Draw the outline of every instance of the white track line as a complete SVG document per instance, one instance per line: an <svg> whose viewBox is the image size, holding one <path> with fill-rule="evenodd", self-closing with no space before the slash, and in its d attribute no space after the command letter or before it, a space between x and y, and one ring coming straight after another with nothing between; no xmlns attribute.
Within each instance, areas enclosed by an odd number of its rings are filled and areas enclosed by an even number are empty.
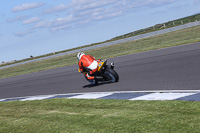
<svg viewBox="0 0 200 133"><path fill-rule="evenodd" d="M176 99L182 97L188 96L194 94L200 93L200 90L153 90L149 91L148 90L144 91L122 91L104 92L95 92L77 93L73 93L61 94L43 95L33 96L17 97L0 99L0 102L6 100L13 99L17 99L24 98L19 101L34 100L40 100L45 99L56 96L69 95L76 95L78 96L69 97L67 98L71 98L88 99L94 99L103 97L111 95L115 93L147 93L151 93L153 94L148 94L144 96L136 97L138 98L134 98L131 100L146 100L147 97L150 101L151 100L171 100Z"/></svg>
<svg viewBox="0 0 200 133"><path fill-rule="evenodd" d="M83 99L95 99L107 96L114 94L112 93L86 93L88 94L77 95L79 96L68 97L70 98Z"/></svg>
<svg viewBox="0 0 200 133"><path fill-rule="evenodd" d="M0 99L0 102L6 100L4 99Z"/></svg>
<svg viewBox="0 0 200 133"><path fill-rule="evenodd" d="M197 93L153 93L151 94L150 94L142 96L136 98L130 99L128 100L172 100L187 96L192 95Z"/></svg>
<svg viewBox="0 0 200 133"><path fill-rule="evenodd" d="M46 96L35 96L27 98L20 100L21 101L35 100L41 100L49 98L55 96L53 95L50 95Z"/></svg>

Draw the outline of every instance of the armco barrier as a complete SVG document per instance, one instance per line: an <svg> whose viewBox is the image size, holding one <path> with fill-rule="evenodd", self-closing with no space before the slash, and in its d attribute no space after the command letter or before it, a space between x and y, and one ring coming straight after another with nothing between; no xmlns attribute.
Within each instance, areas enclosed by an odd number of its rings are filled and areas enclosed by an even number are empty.
<svg viewBox="0 0 200 133"><path fill-rule="evenodd" d="M200 21L195 21L197 22L186 23L188 24L181 25L174 27L164 29L152 32L139 35L118 40L110 42L103 43L98 45L91 46L70 51L63 53L58 54L45 57L44 57L37 59L32 60L19 63L17 63L5 66L0 67L0 69L6 68L19 65L22 64L33 62L37 61L51 58L60 56L74 53L78 52L83 51L89 50L102 47L107 46L113 45L116 44L130 41L137 40L144 38L145 38L158 35L170 32L179 30L187 28L196 26L200 25Z"/></svg>

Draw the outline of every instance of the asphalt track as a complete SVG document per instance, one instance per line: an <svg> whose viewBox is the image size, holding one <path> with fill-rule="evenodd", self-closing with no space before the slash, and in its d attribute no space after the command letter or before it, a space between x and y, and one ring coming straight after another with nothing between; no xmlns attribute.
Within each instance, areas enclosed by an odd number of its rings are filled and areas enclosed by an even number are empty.
<svg viewBox="0 0 200 133"><path fill-rule="evenodd" d="M78 66L76 65L70 66L37 72L29 74L12 77L10 78L0 79L0 99L6 98L19 97L41 95L60 94L73 93L96 92L126 91L139 91L162 90L200 90L200 43L193 43L195 44L190 44L174 47L151 51L135 54L112 58L108 59L108 63L113 62L115 63L115 69L118 73L120 77L119 82L115 83L104 83L97 86L91 86L84 78L82 74L77 72Z"/></svg>

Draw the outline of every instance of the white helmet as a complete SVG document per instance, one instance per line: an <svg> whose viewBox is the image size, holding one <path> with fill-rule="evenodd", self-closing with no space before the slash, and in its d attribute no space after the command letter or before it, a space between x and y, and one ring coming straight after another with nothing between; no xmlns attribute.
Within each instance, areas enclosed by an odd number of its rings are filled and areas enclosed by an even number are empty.
<svg viewBox="0 0 200 133"><path fill-rule="evenodd" d="M86 55L82 52L79 52L77 55L78 60L80 60L83 55Z"/></svg>

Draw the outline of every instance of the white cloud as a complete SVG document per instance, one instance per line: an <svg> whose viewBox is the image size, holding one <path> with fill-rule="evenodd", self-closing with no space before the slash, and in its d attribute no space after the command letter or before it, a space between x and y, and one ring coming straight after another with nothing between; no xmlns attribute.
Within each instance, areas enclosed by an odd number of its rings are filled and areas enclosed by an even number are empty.
<svg viewBox="0 0 200 133"><path fill-rule="evenodd" d="M93 0L84 0L86 1L82 0L73 0L73 5L75 10L84 10L97 8L109 5L114 3L118 1L116 0L108 0L110 1L106 0L97 0L99 1Z"/></svg>
<svg viewBox="0 0 200 133"><path fill-rule="evenodd" d="M75 20L75 18L71 15L68 17L62 18L58 18L50 21L50 25L53 26L63 25L64 24L69 23Z"/></svg>
<svg viewBox="0 0 200 133"><path fill-rule="evenodd" d="M26 20L23 21L23 24L28 24L35 23L39 21L40 21L40 19L36 17L33 17L33 18Z"/></svg>
<svg viewBox="0 0 200 133"><path fill-rule="evenodd" d="M89 18L87 22L97 20L102 20L120 16L126 14L131 13L134 11L138 10L139 7L144 7L159 6L177 1L178 0L142 0L144 1L138 0L108 0L97 0L99 1L93 0L72 0L73 6L72 14L76 17L83 18L81 19Z"/></svg>
<svg viewBox="0 0 200 133"><path fill-rule="evenodd" d="M49 14L63 11L67 10L69 7L69 5L61 4L60 5L49 8L44 11L43 10L43 14Z"/></svg>
<svg viewBox="0 0 200 133"><path fill-rule="evenodd" d="M69 28L70 26L66 24L66 25L59 26L51 28L50 29L51 31L55 31L62 30Z"/></svg>
<svg viewBox="0 0 200 133"><path fill-rule="evenodd" d="M15 36L19 37L23 37L34 32L33 30L26 30L28 31L21 32L17 32L16 31Z"/></svg>
<svg viewBox="0 0 200 133"><path fill-rule="evenodd" d="M169 4L173 2L177 1L179 0L146 0L144 4L145 5L149 6L147 5L152 6L150 5L157 6Z"/></svg>
<svg viewBox="0 0 200 133"><path fill-rule="evenodd" d="M103 15L99 14L101 15L93 15L95 16L94 19L97 20L101 20L109 18L108 19L115 17L120 16L124 14L123 11L118 11L116 12L110 12L106 14L101 14Z"/></svg>
<svg viewBox="0 0 200 133"><path fill-rule="evenodd" d="M142 0L144 1L138 0L108 0L79 0L73 0L71 1L73 2L68 5L62 4L49 8L42 13L48 14L57 12L62 11L67 11L66 16L68 13L68 17L63 17L57 18L50 20L45 20L47 21L37 23L34 27L37 28L45 27L49 29L54 31L62 29L67 29L64 27L73 27L77 25L79 26L85 24L93 23L96 21L100 21L113 18L116 17L133 12L135 10L139 7L145 6L160 5L168 3L175 1L176 0Z"/></svg>
<svg viewBox="0 0 200 133"><path fill-rule="evenodd" d="M48 25L49 21L43 21L36 23L34 27L35 28L41 28L48 27Z"/></svg>
<svg viewBox="0 0 200 133"><path fill-rule="evenodd" d="M134 6L130 5L130 2L129 2L125 0L109 0L111 1L103 0L96 1L92 0L73 0L74 8L72 13L74 14L74 17L78 17L81 24L93 22L97 20L99 21L102 20L109 19L111 18L120 16L126 14L128 10ZM80 4L77 4L78 3Z"/></svg>
<svg viewBox="0 0 200 133"><path fill-rule="evenodd" d="M44 14L52 14L58 12L63 12L65 16L57 18L50 16L53 18L50 20L47 19L41 22L39 18L35 17L31 19L23 21L23 24L36 23L33 28L37 29L38 28L46 28L50 30L51 31L63 30L74 27L93 23L96 21L101 21L109 19L123 15L135 12L136 11L140 11L140 7L148 8L149 7L156 6L154 7L160 6L171 3L176 1L178 0L142 0L144 1L138 0L97 0L72 0L68 5L64 4L61 4L48 8L41 13ZM29 5L24 4L15 9L15 11L18 11L25 10L42 6L44 4L36 4L33 3ZM22 35L24 34L20 34L18 35Z"/></svg>
<svg viewBox="0 0 200 133"><path fill-rule="evenodd" d="M72 3L77 4L82 4L82 5L94 2L97 0L72 0Z"/></svg>
<svg viewBox="0 0 200 133"><path fill-rule="evenodd" d="M77 24L83 24L93 22L96 20L102 20L107 18L107 19L119 16L119 15L123 14L123 11L118 10L120 9L115 9L114 6L118 4L118 0L109 0L111 1L103 0L98 0L100 1L92 0L73 0L72 2L73 8L72 6L71 14L73 14L73 17L77 18Z"/></svg>
<svg viewBox="0 0 200 133"><path fill-rule="evenodd" d="M60 18L58 18L50 20L46 20L39 22L34 25L34 28L47 28L51 31L53 31L65 29L70 27L70 23L71 24L76 21L77 18L74 18L71 14L71 16Z"/></svg>
<svg viewBox="0 0 200 133"><path fill-rule="evenodd" d="M23 20L28 17L26 16L16 16L15 18L11 18L6 20L6 22L10 22L9 23Z"/></svg>
<svg viewBox="0 0 200 133"><path fill-rule="evenodd" d="M11 11L13 12L17 12L31 9L40 7L44 5L44 3L26 3L24 4L23 4L19 6L14 7Z"/></svg>

